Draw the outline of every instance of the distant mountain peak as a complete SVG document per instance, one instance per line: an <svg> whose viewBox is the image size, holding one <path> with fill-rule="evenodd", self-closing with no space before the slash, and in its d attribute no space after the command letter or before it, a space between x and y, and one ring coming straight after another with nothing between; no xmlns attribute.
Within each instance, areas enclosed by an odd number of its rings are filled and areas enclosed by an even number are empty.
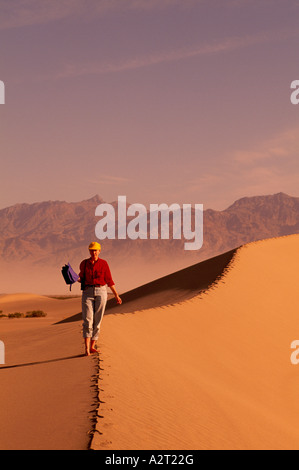
<svg viewBox="0 0 299 470"><path fill-rule="evenodd" d="M258 204L263 203L263 202L272 200L272 202L283 202L296 199L296 198L290 196L285 193L281 192L270 195L264 195L254 196L244 197L237 200L230 206L225 210L229 210L241 207L246 206L249 204Z"/></svg>
<svg viewBox="0 0 299 470"><path fill-rule="evenodd" d="M103 198L101 197L97 194L96 195L84 201L85 202L91 202L100 203L104 202Z"/></svg>
<svg viewBox="0 0 299 470"><path fill-rule="evenodd" d="M104 239L103 246L104 258L108 258L116 277L126 283L130 282L127 267L134 267L136 278L143 283L161 275L162 265L165 275L170 269L173 271L226 252L243 244L262 239L299 233L299 197L293 197L281 192L276 194L241 198L224 211L207 210L204 214L204 243L202 249L194 252L185 252L183 246L184 240L142 239L137 240L125 239ZM95 215L96 206L104 202L98 194L81 202L47 201L31 204L19 204L0 211L0 261L1 291L12 288L11 279L15 279L16 268L23 270L21 285L26 281L30 286L40 282L43 277L45 285L52 278L53 285L60 281L61 289L65 288L59 269L69 260L74 266L78 266L82 259L87 256L87 247L95 237L95 228L98 221ZM36 270L39 266L41 270L33 281L31 270ZM8 276L7 266L14 270ZM18 260L11 267L11 259Z"/></svg>

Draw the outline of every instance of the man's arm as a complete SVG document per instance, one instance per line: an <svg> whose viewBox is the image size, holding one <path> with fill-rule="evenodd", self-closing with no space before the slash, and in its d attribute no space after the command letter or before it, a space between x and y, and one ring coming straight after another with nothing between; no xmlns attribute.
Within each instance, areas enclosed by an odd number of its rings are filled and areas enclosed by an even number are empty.
<svg viewBox="0 0 299 470"><path fill-rule="evenodd" d="M115 285L111 285L113 286L109 286L114 295L116 299L118 304L122 304L122 301L118 294L116 290Z"/></svg>

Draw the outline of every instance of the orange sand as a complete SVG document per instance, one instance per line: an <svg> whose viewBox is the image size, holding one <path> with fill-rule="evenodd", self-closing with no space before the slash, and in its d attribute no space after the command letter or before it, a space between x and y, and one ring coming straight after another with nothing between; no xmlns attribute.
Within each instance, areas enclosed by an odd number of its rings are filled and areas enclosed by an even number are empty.
<svg viewBox="0 0 299 470"><path fill-rule="evenodd" d="M299 403L298 399L299 381L299 367L291 364L291 342L299 337L298 259L299 247L299 234L250 244L238 250L221 280L205 293L175 305L153 308L126 315L106 315L102 326L100 363L101 371L99 396L101 401L96 431L92 444L93 449L155 449L299 449Z"/></svg>
<svg viewBox="0 0 299 470"><path fill-rule="evenodd" d="M0 296L0 309L5 313L24 312L31 310L44 310L48 317L42 318L0 319L0 338L5 344L5 364L0 366L0 450L32 450L87 449L90 441L89 433L92 429L93 411L96 405L94 385L92 379L98 368L96 356L87 358L83 355L84 351L81 333L81 323L54 324L81 311L80 299L55 300L46 297L24 294Z"/></svg>
<svg viewBox="0 0 299 470"><path fill-rule="evenodd" d="M27 294L0 295L0 308L4 313L25 312L29 310L43 310L49 314L45 318L21 319L0 319L0 340L4 341L6 350L6 365L0 365L0 449L88 449L93 414L100 398L96 428L90 447L103 450L164 449L299 449L298 403L297 397L299 388L299 367L291 364L291 343L299 337L298 267L299 234L254 243L178 272L123 295L124 303L116 307L114 298L109 302L100 337L100 374L98 398L94 386L98 364L97 356L85 358L81 333L80 298L61 300ZM228 266L223 275L206 293L198 294Z"/></svg>

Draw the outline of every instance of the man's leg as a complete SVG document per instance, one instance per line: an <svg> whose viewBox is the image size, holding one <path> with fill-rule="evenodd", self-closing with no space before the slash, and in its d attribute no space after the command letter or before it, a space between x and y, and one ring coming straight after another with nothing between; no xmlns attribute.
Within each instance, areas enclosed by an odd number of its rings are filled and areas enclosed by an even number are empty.
<svg viewBox="0 0 299 470"><path fill-rule="evenodd" d="M96 292L95 300L94 305L95 309L94 313L94 317L93 332L91 342L91 352L97 352L97 350L95 346L96 342L98 339L100 330L100 326L103 318L107 301L107 289L105 288L100 288L100 290Z"/></svg>
<svg viewBox="0 0 299 470"><path fill-rule="evenodd" d="M87 356L91 354L91 338L89 337L85 337L85 355Z"/></svg>
<svg viewBox="0 0 299 470"><path fill-rule="evenodd" d="M82 309L83 331L83 336L85 340L85 354L88 355L90 354L90 348L91 338L93 333L94 311L94 299L91 295L88 290L83 293L82 298Z"/></svg>

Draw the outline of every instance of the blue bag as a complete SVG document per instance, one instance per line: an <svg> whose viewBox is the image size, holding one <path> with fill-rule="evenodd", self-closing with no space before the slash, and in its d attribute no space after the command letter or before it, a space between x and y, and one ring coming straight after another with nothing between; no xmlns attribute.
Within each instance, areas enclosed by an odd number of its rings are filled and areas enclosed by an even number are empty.
<svg viewBox="0 0 299 470"><path fill-rule="evenodd" d="M71 290L72 284L73 284L78 281L79 277L79 275L75 273L70 264L70 262L63 267L61 271L65 281L67 285L70 285L70 292Z"/></svg>

